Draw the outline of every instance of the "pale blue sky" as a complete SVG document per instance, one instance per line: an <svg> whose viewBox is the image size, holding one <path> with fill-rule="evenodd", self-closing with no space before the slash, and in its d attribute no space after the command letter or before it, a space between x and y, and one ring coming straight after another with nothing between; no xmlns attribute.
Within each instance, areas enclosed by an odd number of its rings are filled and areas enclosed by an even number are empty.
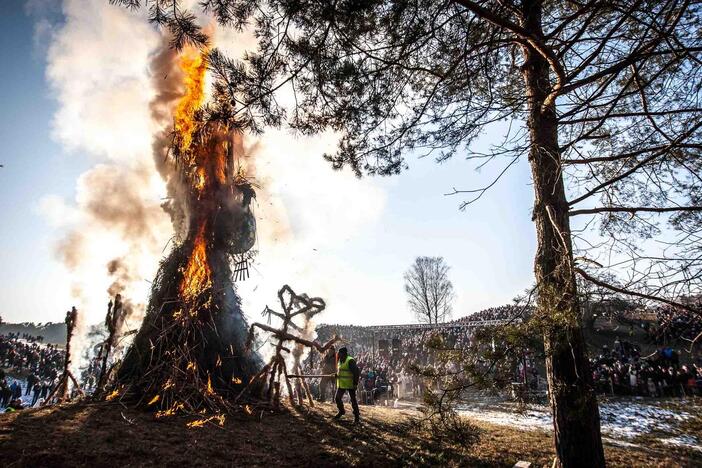
<svg viewBox="0 0 702 468"><path fill-rule="evenodd" d="M0 164L5 165L0 170L0 247L0 314L6 320L40 320L59 319L65 304L56 304L52 311L51 285L62 272L52 258L51 248L52 232L38 213L36 204L43 194L53 193L72 196L77 175L87 167L87 161L62 154L61 148L51 140L51 121L55 107L44 79L44 60L41 49L35 46L34 21L25 13L24 0L11 0L3 2L0 18L0 59L3 64L0 68L0 105L2 109L0 116Z"/></svg>
<svg viewBox="0 0 702 468"><path fill-rule="evenodd" d="M458 210L460 198L443 196L453 188L475 188L483 185L501 169L501 162L476 173L472 164L459 156L443 165L409 156L410 170L398 177L372 180L372 184L385 195L385 204L379 217L362 231L330 248L328 254L377 286L372 294L387 290L383 311L372 310L372 305L354 317L332 311L324 319L329 322L398 323L412 321L406 308L402 287L402 274L418 255L442 255L452 268L451 277L458 292L454 316L462 316L488 306L507 302L531 284L534 247L534 229L530 219L532 196L526 159L515 165L499 183L477 203L462 212ZM57 109L57 104L45 77L46 44L35 40L34 19L26 15L23 0L3 1L0 25L1 44L0 101L3 110L0 116L0 165L0 214L0 314L7 321L37 321L60 320L69 303L67 272L54 258L52 250L60 235L38 211L39 200L48 195L57 195L70 201L74 196L77 177L96 162L81 153L67 153L52 137L52 119ZM480 146L500 137L500 128L481 138ZM291 212L302 208L290 205Z"/></svg>

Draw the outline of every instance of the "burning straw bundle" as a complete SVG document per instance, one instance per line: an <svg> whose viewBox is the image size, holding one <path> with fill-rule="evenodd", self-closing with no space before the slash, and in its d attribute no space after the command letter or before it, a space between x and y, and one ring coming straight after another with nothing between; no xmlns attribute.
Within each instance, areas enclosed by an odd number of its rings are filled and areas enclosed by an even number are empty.
<svg viewBox="0 0 702 468"><path fill-rule="evenodd" d="M186 48L182 51L173 73L183 75L184 92L174 111L173 145L163 164L168 167L170 193L172 197L166 204L176 227L178 242L169 255L161 264L153 285L145 319L118 371L116 381L108 398L131 399L146 407L157 409L157 416L171 415L178 411L198 413L207 410L217 413L230 409L229 396L238 394L243 386L263 365L257 354L244 353L247 326L233 282L232 262L238 279L244 279L255 241L255 221L250 204L255 197L253 186L244 173L242 137L230 122L205 118L201 107L204 103L204 75L208 65L199 50Z"/></svg>
<svg viewBox="0 0 702 468"><path fill-rule="evenodd" d="M217 412L229 409L228 396L239 393L244 383L261 368L262 362L257 355L244 353L247 325L233 283L231 263L235 263L237 278L244 279L255 240L256 226L250 203L255 197L253 186L245 176L242 137L231 122L210 116L203 109L206 65L205 53L193 48L184 48L167 73L182 77L182 96L173 108L172 146L163 163L171 197L166 203L167 211L171 214L179 241L161 265L152 286L146 317L121 365L110 397L130 398L145 406L158 409L157 415L170 415L179 410L197 412L207 409Z"/></svg>
<svg viewBox="0 0 702 468"><path fill-rule="evenodd" d="M193 144L192 165L183 167L183 176L191 189L189 200L190 225L187 239L175 248L161 266L153 285L148 311L143 324L119 371L118 384L124 386L127 394L137 396L140 402L160 409L159 414L171 414L178 410L195 411L206 409L217 411L228 409L227 397L262 366L258 356L244 353L247 326L233 284L230 262L233 257L247 251L253 244L255 226L249 204L254 195L251 186L233 175L234 147L231 134L223 125L211 124L199 130Z"/></svg>

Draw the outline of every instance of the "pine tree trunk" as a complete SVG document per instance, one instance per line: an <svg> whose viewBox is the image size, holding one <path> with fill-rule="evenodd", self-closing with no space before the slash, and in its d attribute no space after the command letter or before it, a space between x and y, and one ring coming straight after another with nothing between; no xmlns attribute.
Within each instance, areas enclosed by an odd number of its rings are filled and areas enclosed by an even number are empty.
<svg viewBox="0 0 702 468"><path fill-rule="evenodd" d="M600 431L599 413L587 356L587 351L581 324L576 284L572 264L573 260L567 203L561 170L557 120L554 106L544 109L542 105L550 89L548 62L533 48L524 45L525 62L522 69L528 101L528 124L530 136L529 162L531 166L535 196L533 218L537 233L537 249L534 268L537 285L537 317L542 318L550 404L553 415L555 445L559 464L564 467L604 467L605 463ZM543 37L540 0L525 0L522 5L525 20L524 27L536 37Z"/></svg>

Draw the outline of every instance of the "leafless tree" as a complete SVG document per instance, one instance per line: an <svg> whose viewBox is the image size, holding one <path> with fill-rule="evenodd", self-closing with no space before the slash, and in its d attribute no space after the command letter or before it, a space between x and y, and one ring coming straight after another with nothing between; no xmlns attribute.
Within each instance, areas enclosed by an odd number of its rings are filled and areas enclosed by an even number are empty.
<svg viewBox="0 0 702 468"><path fill-rule="evenodd" d="M412 265L404 275L405 288L408 298L408 304L410 309L420 323L436 324L445 322L452 314L452 302L454 298L454 291L452 282L448 278L449 267L442 257L430 257L422 256L416 258Z"/></svg>

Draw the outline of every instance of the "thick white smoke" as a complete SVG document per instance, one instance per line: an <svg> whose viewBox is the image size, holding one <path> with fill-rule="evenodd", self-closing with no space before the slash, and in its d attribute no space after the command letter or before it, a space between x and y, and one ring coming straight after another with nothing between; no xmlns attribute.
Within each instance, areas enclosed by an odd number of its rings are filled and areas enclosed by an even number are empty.
<svg viewBox="0 0 702 468"><path fill-rule="evenodd" d="M386 195L376 180L370 178L358 179L349 171L333 171L321 155L335 150L338 137L331 132L313 137L300 137L284 130L271 129L256 138L249 136L245 140L254 165L253 174L260 186L254 210L257 220L259 254L251 271L252 278L238 285L246 313L254 316L267 305L277 306L276 292L283 284L290 284L296 292L324 298L328 308L316 321L340 320L349 324L360 310L367 309L371 297L380 313L384 307L385 285L378 284L373 277L346 265L337 254L351 239L363 235L364 231L380 219L386 202ZM245 51L256 47L256 40L251 34L218 27L212 35L212 44L231 57L242 57ZM278 97L283 101L293 102L292 90Z"/></svg>
<svg viewBox="0 0 702 468"><path fill-rule="evenodd" d="M56 249L70 275L76 305L89 324L103 321L110 292L118 291L141 310L148 299L150 282L173 234L169 217L161 206L167 190L154 162L154 143L169 116L154 112L154 100L163 92L169 77L159 84L158 62L163 56L164 38L142 15L111 5L105 0L63 0L64 22L52 28L47 56L47 80L59 105L53 123L54 136L68 152L91 155L97 165L78 178L75 200L64 200L48 194L41 207L61 235ZM329 134L314 138L295 138L284 131L274 130L254 140L248 137L244 142L255 166L253 174L260 186L255 208L258 225L258 255L250 279L237 285L247 313L256 316L266 303L274 305L277 289L287 282L298 292L323 297L338 314L365 306L364 298L351 292L348 288L368 286L361 275L344 267L335 257L334 250L381 216L385 194L370 180L358 180L350 173L333 172L320 154L333 149L337 137ZM214 45L235 56L256 45L251 36L215 27L213 35ZM82 350L75 344L76 356Z"/></svg>
<svg viewBox="0 0 702 468"><path fill-rule="evenodd" d="M101 322L105 315L110 295L119 292L134 305L132 321L138 320L148 295L149 282L153 277L171 229L168 217L160 207L164 186L154 167L151 144L155 126L149 106L153 96L149 66L153 52L160 43L158 33L151 28L143 17L103 1L65 0L62 5L63 23L51 29L47 51L47 81L58 103L58 109L53 120L53 136L70 153L86 155L95 161L95 166L80 176L77 182L75 200L67 201L50 195L42 201L41 208L54 222L60 237L56 246L58 256L69 272L73 297L83 325ZM80 364L85 326L77 329L72 345L74 366Z"/></svg>

